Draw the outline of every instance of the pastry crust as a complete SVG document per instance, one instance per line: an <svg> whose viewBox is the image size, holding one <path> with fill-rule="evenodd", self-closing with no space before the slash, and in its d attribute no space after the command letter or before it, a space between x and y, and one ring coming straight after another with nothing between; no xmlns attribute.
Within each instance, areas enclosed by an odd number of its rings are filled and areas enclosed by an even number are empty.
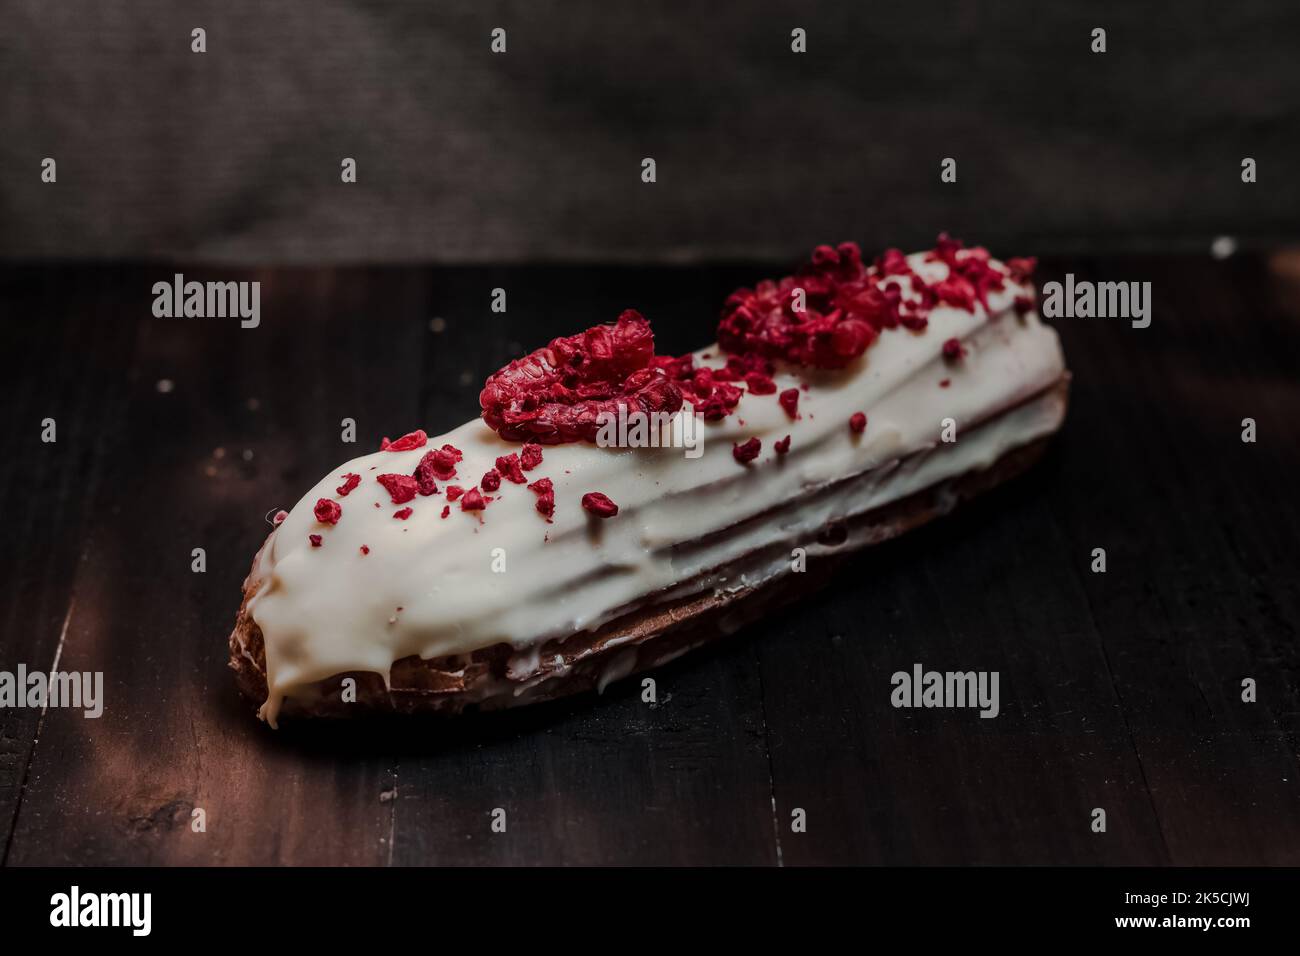
<svg viewBox="0 0 1300 956"><path fill-rule="evenodd" d="M281 716L355 716L376 712L456 714L469 709L503 709L605 687L606 683L657 667L701 645L730 634L766 612L817 589L828 577L825 571L856 549L885 541L951 511L955 506L1020 474L1043 453L1048 436L1006 452L988 468L972 470L821 531L815 539L779 543L773 551L805 547L819 574L784 573L757 585L725 590L711 588L689 595L667 595L617 617L598 629L543 642L532 667L518 674L516 649L502 643L465 655L425 660L412 655L393 663L388 688L379 674L355 672L337 675L298 690L284 702ZM229 642L231 666L242 694L257 705L267 699L265 650L262 633L247 608L259 585L256 559L243 587L243 598ZM1069 373L1036 397L1058 403L1062 416L1068 402ZM356 702L344 702L341 682L348 677L356 681ZM740 576L744 567L714 569L716 574Z"/></svg>

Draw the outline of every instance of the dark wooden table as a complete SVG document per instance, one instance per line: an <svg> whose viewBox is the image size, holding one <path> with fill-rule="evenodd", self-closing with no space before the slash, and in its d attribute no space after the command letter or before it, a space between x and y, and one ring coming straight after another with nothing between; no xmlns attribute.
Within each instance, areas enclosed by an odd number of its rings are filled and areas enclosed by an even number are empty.
<svg viewBox="0 0 1300 956"><path fill-rule="evenodd" d="M635 683L538 709L456 721L263 727L236 694L226 667L226 639L267 509L290 505L320 474L355 451L339 442L339 420L355 417L363 445L419 425L437 433L473 415L483 376L525 348L637 306L655 321L665 351L705 342L723 295L771 268L378 268L221 272L185 268L187 278L260 279L263 323L152 318L152 284L176 271L166 266L37 265L0 268L4 378L0 500L7 536L0 554L0 666L104 671L107 701L98 721L65 709L0 711L0 841L6 864L869 863L1300 864L1300 491L1300 267L1295 256L1048 261L1040 275L1153 281L1154 324L1141 331L1118 319L1058 321L1076 378L1069 422L1035 472L949 519L858 557L818 595L660 672L658 705L642 704ZM999 671L1002 715L892 709L890 675L917 662L936 668ZM489 312L490 289L508 289L508 314ZM40 442L42 419L57 420L57 443ZM1090 572L1095 547L1107 549L1107 573ZM508 832L491 833L491 812L507 810ZM1258 422L1258 442L1241 442L1244 417ZM1241 701L1244 677L1257 680L1258 702ZM794 808L807 811L807 833L791 832ZM195 547L206 549L207 573L190 570ZM192 808L205 809L206 833L190 829ZM1095 807L1107 810L1106 833L1090 829Z"/></svg>

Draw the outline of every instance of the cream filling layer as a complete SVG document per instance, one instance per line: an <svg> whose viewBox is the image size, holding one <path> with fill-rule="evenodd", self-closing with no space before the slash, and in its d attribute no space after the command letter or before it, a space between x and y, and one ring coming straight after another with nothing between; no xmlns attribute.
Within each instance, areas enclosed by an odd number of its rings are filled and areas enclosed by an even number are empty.
<svg viewBox="0 0 1300 956"><path fill-rule="evenodd" d="M1059 427L1060 409L1029 399L1059 379L1065 366L1056 334L1033 313L1017 317L1011 303L1031 291L1008 280L1006 290L990 295L989 311L936 307L924 332L886 331L855 365L839 372L777 371L778 391L809 383L799 402L799 421L791 421L773 395L745 395L733 415L704 427L704 454L691 460L678 448L603 448L585 443L544 447L544 462L526 476L554 481L556 505L553 524L536 512L534 493L506 481L482 514L462 512L457 501L443 520L444 494L415 498L409 520L399 520L377 474L412 472L425 451L450 442L465 454L451 483L473 487L500 455L520 450L476 419L412 452L378 452L353 459L328 474L297 503L260 553L249 610L264 635L270 695L262 713L273 722L282 699L307 684L350 670L388 675L394 661L415 654L426 659L467 653L505 641L521 652L545 640L595 627L668 589L744 585L708 579L708 572L783 539L794 539L829 522L874 508L970 469L986 467L1003 454ZM344 512L336 526L320 525L312 512L317 498L333 498L345 472L361 474L361 485L340 501ZM601 491L620 505L617 517L601 521L580 508L583 493ZM763 452L746 467L734 461L732 444L759 437ZM963 342L967 355L955 363L942 359L942 342L955 337ZM911 265L929 278L942 277L947 267L914 257ZM847 421L856 410L869 415L865 433L852 435ZM1017 404L1021 406L962 439L964 429ZM696 352L697 364L722 365L716 347ZM839 494L817 493L852 476L865 476ZM772 444L791 434L790 453L777 457ZM946 418L955 425L956 442L941 442ZM769 521L746 520L783 505ZM313 549L307 535L320 533L323 546Z"/></svg>

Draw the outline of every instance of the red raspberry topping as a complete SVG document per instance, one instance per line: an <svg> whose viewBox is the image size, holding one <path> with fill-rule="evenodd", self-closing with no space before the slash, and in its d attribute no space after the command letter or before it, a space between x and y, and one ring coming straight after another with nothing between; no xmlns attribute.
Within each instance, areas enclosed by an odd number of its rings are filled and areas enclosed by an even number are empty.
<svg viewBox="0 0 1300 956"><path fill-rule="evenodd" d="M368 546L363 543L360 547L360 552L363 556L369 554L370 550Z"/></svg>
<svg viewBox="0 0 1300 956"><path fill-rule="evenodd" d="M441 513L441 518L445 519L449 516L450 512L450 505L445 505Z"/></svg>
<svg viewBox="0 0 1300 956"><path fill-rule="evenodd" d="M555 444L581 440L594 441L599 429L598 417L603 413L617 414L621 404L629 414L674 413L682 406L682 391L661 368L653 365L653 335L648 322L638 313L629 309L612 325L597 326L577 335L552 340L549 345L505 366L489 377L479 397L484 421L507 440Z"/></svg>
<svg viewBox="0 0 1300 956"><path fill-rule="evenodd" d="M777 390L776 385L772 378L760 372L750 372L745 377L746 386L749 392L756 395L774 394Z"/></svg>
<svg viewBox="0 0 1300 956"><path fill-rule="evenodd" d="M526 484L527 480L522 471L518 453L511 453L505 456L499 456L496 460L496 470L508 481L518 484Z"/></svg>
<svg viewBox="0 0 1300 956"><path fill-rule="evenodd" d="M494 469L485 473L480 482L482 489L486 491L495 492L500 488L501 482L501 475Z"/></svg>
<svg viewBox="0 0 1300 956"><path fill-rule="evenodd" d="M1011 260L1004 269L992 265L988 251L980 247L965 249L961 242L942 234L927 261L943 261L950 275L932 286L912 269L906 256L896 249L888 249L870 266L864 265L857 245L818 246L809 262L794 275L736 291L725 303L718 331L719 344L729 352L827 368L841 368L861 355L883 330L902 327L918 333L928 326L928 311L941 303L973 311L977 302L987 307L987 293L1003 289L1007 275L1024 282L1033 268L1032 260ZM804 308L798 309L801 292Z"/></svg>
<svg viewBox="0 0 1300 956"><path fill-rule="evenodd" d="M800 394L798 388L793 388L782 391L778 399L780 404L790 418L796 418Z"/></svg>
<svg viewBox="0 0 1300 956"><path fill-rule="evenodd" d="M530 471L543 462L542 446L538 444L532 443L525 443L522 449L521 456L521 466L524 471Z"/></svg>
<svg viewBox="0 0 1300 956"><path fill-rule="evenodd" d="M783 438L774 442L774 450L779 455L783 455L787 454L790 448L791 436L788 435Z"/></svg>
<svg viewBox="0 0 1300 956"><path fill-rule="evenodd" d="M277 527L285 521L288 516L288 512L282 509L276 512L272 519L273 526Z"/></svg>
<svg viewBox="0 0 1300 956"><path fill-rule="evenodd" d="M322 538L320 534L309 534L308 537L312 547L315 548L321 547L322 543Z"/></svg>
<svg viewBox="0 0 1300 956"><path fill-rule="evenodd" d="M465 490L461 486L455 485L449 485L446 490L446 497L448 501L454 501L461 497Z"/></svg>
<svg viewBox="0 0 1300 956"><path fill-rule="evenodd" d="M759 455L761 448L761 441L756 437L752 437L742 444L733 444L733 456L738 463L746 464L754 460Z"/></svg>
<svg viewBox="0 0 1300 956"><path fill-rule="evenodd" d="M959 339L954 337L946 340L942 346L942 353L945 359L952 361L961 359L965 354L965 350Z"/></svg>
<svg viewBox="0 0 1300 956"><path fill-rule="evenodd" d="M483 510L486 505L485 498L477 488L470 488L461 499L461 510L468 511Z"/></svg>
<svg viewBox="0 0 1300 956"><path fill-rule="evenodd" d="M582 507L590 513L603 519L617 515L619 508L612 500L602 493L592 492L583 495L581 502Z"/></svg>
<svg viewBox="0 0 1300 956"><path fill-rule="evenodd" d="M1017 296L1014 300L1014 308L1018 315L1022 317L1026 315L1033 310L1035 303L1033 297L1029 296Z"/></svg>
<svg viewBox="0 0 1300 956"><path fill-rule="evenodd" d="M401 520L407 520L414 511L411 507L407 506L394 512L393 518Z"/></svg>
<svg viewBox="0 0 1300 956"><path fill-rule="evenodd" d="M420 489L418 482L410 476L399 474L381 474L375 478L390 493L392 504L401 504L412 500Z"/></svg>
<svg viewBox="0 0 1300 956"><path fill-rule="evenodd" d="M542 478L528 485L528 489L537 494L536 510L549 520L554 513L555 499L553 484L550 478Z"/></svg>
<svg viewBox="0 0 1300 956"><path fill-rule="evenodd" d="M417 465L414 475L420 485L422 494L431 494L437 491L434 478L446 481L455 476L457 463L461 460L462 454L452 446L445 445L440 449L426 452ZM428 491L422 490L426 488L433 489Z"/></svg>
<svg viewBox="0 0 1300 956"><path fill-rule="evenodd" d="M342 513L341 505L331 499L320 498L315 505L314 513L317 520L322 523L332 525L336 524Z"/></svg>
<svg viewBox="0 0 1300 956"><path fill-rule="evenodd" d="M850 418L849 425L852 432L857 433L862 433L865 429L867 425L867 417L864 413L859 411L854 413Z"/></svg>
<svg viewBox="0 0 1300 956"><path fill-rule="evenodd" d="M1029 281L1037 266L1037 260L1033 257L1015 257L1005 261L1011 278L1017 282L1023 284Z"/></svg>
<svg viewBox="0 0 1300 956"><path fill-rule="evenodd" d="M396 452L412 450L424 446L427 442L427 434L422 430L417 429L391 442L385 437L381 446L381 450Z"/></svg>
<svg viewBox="0 0 1300 956"><path fill-rule="evenodd" d="M343 484L336 488L336 494L342 497L346 496L360 484L361 480L361 476L353 473L345 473Z"/></svg>

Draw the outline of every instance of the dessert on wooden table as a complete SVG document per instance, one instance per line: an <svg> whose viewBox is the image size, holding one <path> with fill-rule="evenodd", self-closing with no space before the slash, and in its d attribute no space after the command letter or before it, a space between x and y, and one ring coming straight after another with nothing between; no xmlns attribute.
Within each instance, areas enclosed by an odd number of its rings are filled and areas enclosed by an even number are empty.
<svg viewBox="0 0 1300 956"><path fill-rule="evenodd" d="M635 312L549 344L494 373L481 392L482 416L436 438L417 430L332 470L278 521L253 562L229 648L240 686L273 726L281 715L344 715L377 710L416 712L508 707L596 687L671 660L824 579L820 566L839 554L898 535L1026 468L1065 418L1068 377L1057 336L1035 312L1031 259L999 260L942 236L935 249L906 256L894 249L866 264L855 245L821 246L798 274L733 293L724 306L715 344L681 357L657 356L649 323Z"/></svg>

